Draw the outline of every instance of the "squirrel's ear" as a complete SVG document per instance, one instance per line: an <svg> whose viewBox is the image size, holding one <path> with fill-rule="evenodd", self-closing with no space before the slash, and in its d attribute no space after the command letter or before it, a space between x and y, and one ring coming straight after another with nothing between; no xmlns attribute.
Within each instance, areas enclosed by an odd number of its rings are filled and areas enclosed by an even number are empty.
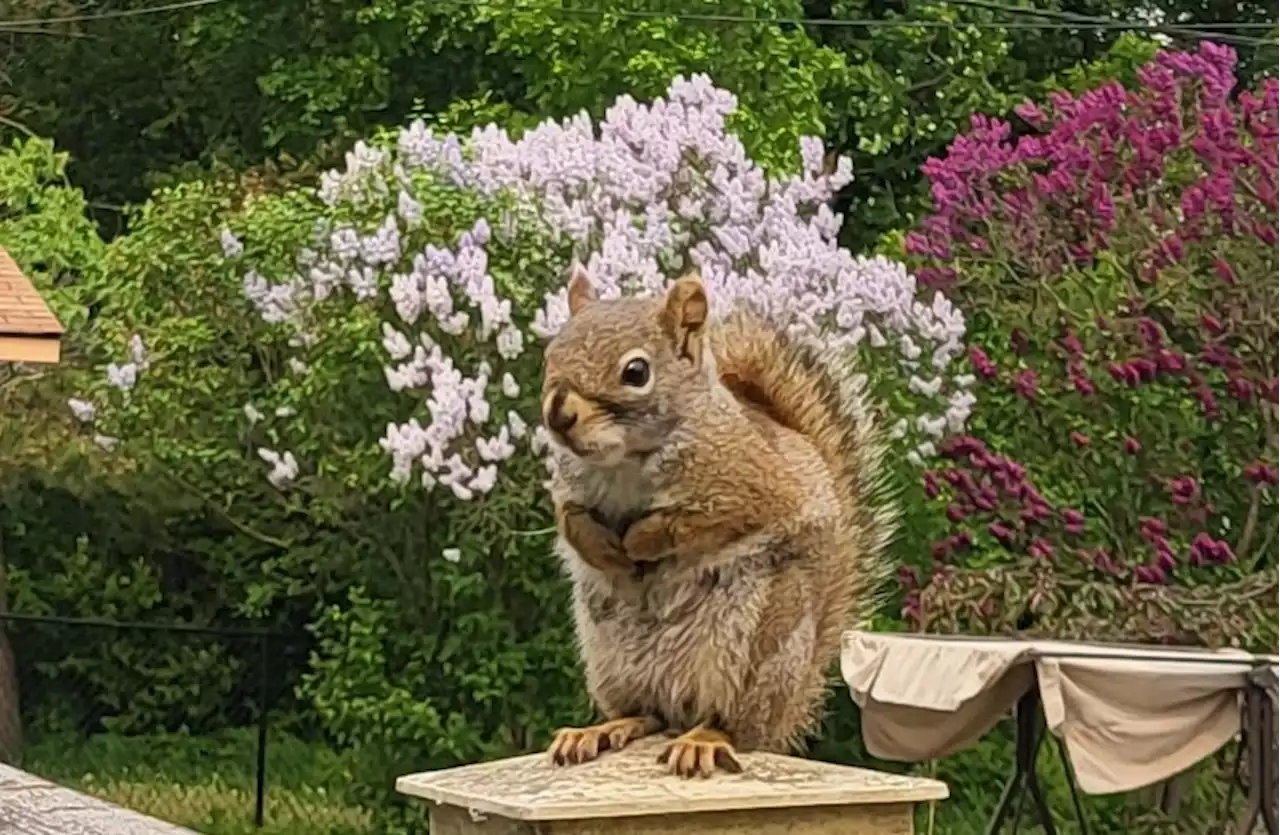
<svg viewBox="0 0 1280 835"><path fill-rule="evenodd" d="M597 299L597 294L592 284L590 275L584 266L579 262L575 260L571 268L568 289L568 303L571 316L576 314L588 303Z"/></svg>
<svg viewBox="0 0 1280 835"><path fill-rule="evenodd" d="M696 367L701 365L703 344L702 331L708 317L708 302L704 287L697 271L693 270L676 280L667 293L662 314L663 327L671 337L679 354L691 360Z"/></svg>

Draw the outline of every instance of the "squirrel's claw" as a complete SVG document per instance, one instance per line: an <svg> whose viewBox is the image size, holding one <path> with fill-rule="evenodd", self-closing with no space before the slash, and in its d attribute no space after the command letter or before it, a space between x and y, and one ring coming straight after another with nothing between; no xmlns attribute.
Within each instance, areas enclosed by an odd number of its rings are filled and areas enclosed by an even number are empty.
<svg viewBox="0 0 1280 835"><path fill-rule="evenodd" d="M627 717L584 728L562 728L557 731L548 752L553 765L581 764L596 759L602 752L619 750L631 742L659 730L661 724L651 717Z"/></svg>
<svg viewBox="0 0 1280 835"><path fill-rule="evenodd" d="M583 763L597 758L601 752L608 749L611 743L609 737L595 728L565 728L557 731L552 743L548 750L553 765L563 765Z"/></svg>
<svg viewBox="0 0 1280 835"><path fill-rule="evenodd" d="M665 765L671 773L686 778L697 776L705 778L711 777L717 767L728 773L735 774L741 773L743 769L729 738L721 732L700 727L692 730L675 739L663 749L658 758L659 764Z"/></svg>

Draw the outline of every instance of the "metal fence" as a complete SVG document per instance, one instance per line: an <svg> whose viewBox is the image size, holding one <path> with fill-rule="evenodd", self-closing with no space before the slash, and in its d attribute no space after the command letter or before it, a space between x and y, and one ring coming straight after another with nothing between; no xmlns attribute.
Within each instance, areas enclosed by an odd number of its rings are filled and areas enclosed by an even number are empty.
<svg viewBox="0 0 1280 835"><path fill-rule="evenodd" d="M288 717L293 681L304 664L308 643L305 635L261 630L0 613L0 757L37 775L189 827L192 821L172 818L193 815L202 804L211 818L231 817L242 821L246 830L270 821L268 748L274 718ZM222 787L217 800L197 801L191 793L166 801L154 787L162 782L186 793L200 785ZM218 831L237 831L235 826L218 826ZM224 809L228 802L245 808Z"/></svg>

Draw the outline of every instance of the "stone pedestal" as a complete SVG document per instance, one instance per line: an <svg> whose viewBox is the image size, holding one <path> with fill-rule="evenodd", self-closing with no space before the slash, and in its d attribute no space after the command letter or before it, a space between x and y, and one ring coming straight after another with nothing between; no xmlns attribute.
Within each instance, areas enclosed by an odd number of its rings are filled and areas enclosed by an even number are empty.
<svg viewBox="0 0 1280 835"><path fill-rule="evenodd" d="M914 804L948 797L947 785L935 780L902 776L770 754L740 754L744 770L739 776L720 773L708 779L669 777L655 759L665 740L650 738L584 765L554 767L544 753L400 777L395 786L400 793L430 801L431 835L749 835L912 835Z"/></svg>

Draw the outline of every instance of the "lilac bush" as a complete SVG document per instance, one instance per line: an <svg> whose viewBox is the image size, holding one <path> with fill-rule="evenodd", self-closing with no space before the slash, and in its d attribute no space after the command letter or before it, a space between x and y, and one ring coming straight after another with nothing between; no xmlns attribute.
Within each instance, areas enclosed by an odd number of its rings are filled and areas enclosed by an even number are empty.
<svg viewBox="0 0 1280 835"><path fill-rule="evenodd" d="M530 479L518 463L545 445L535 409L541 345L567 318L565 279L572 260L584 262L604 296L659 293L678 272L697 264L719 309L746 300L801 338L827 341L862 357L873 389L887 403L901 454L922 465L943 438L963 430L973 405L972 376L962 369L964 317L939 291L922 303L915 280L899 262L854 256L835 242L841 219L828 206L834 193L852 179L847 159L825 171L821 140L802 140L803 170L788 178L768 178L724 125L737 101L704 77L674 80L666 97L645 105L623 96L597 126L586 115L541 125L516 140L494 124L475 131L468 140L434 134L420 122L350 150L343 169L325 174L314 199L292 196L278 205L251 207L221 234L225 258L241 269L244 295L268 331L284 342L280 375L244 409L244 430L272 485L318 491L325 478L377 489L417 484L467 502ZM310 238L292 250L270 237L273 218L283 211L314 217ZM118 394L145 387L146 365L135 358L106 371ZM358 414L382 421L335 434L330 416ZM367 467L371 448L384 454L381 478Z"/></svg>
<svg viewBox="0 0 1280 835"><path fill-rule="evenodd" d="M1231 49L1206 42L1194 53L1164 52L1140 70L1134 90L1113 81L1077 97L1062 93L1017 109L1034 130L1016 139L1006 121L983 118L927 166L935 209L906 240L924 284L945 289L966 309L983 311L983 323L970 334L969 360L984 407L974 435L947 440L943 464L924 473L924 490L947 519L948 529L932 546L936 562L927 581L907 574L909 614L947 629L1008 628L1033 608L1040 624L1089 623L1089 629L1130 637L1274 641L1277 507L1277 153L1280 89L1275 78L1234 96L1236 56ZM1144 586L1172 589L1248 581L1257 587L1237 600L1271 601L1270 610L1243 627L1198 604L1142 622ZM1120 590L1121 597L1091 600L1079 591Z"/></svg>

